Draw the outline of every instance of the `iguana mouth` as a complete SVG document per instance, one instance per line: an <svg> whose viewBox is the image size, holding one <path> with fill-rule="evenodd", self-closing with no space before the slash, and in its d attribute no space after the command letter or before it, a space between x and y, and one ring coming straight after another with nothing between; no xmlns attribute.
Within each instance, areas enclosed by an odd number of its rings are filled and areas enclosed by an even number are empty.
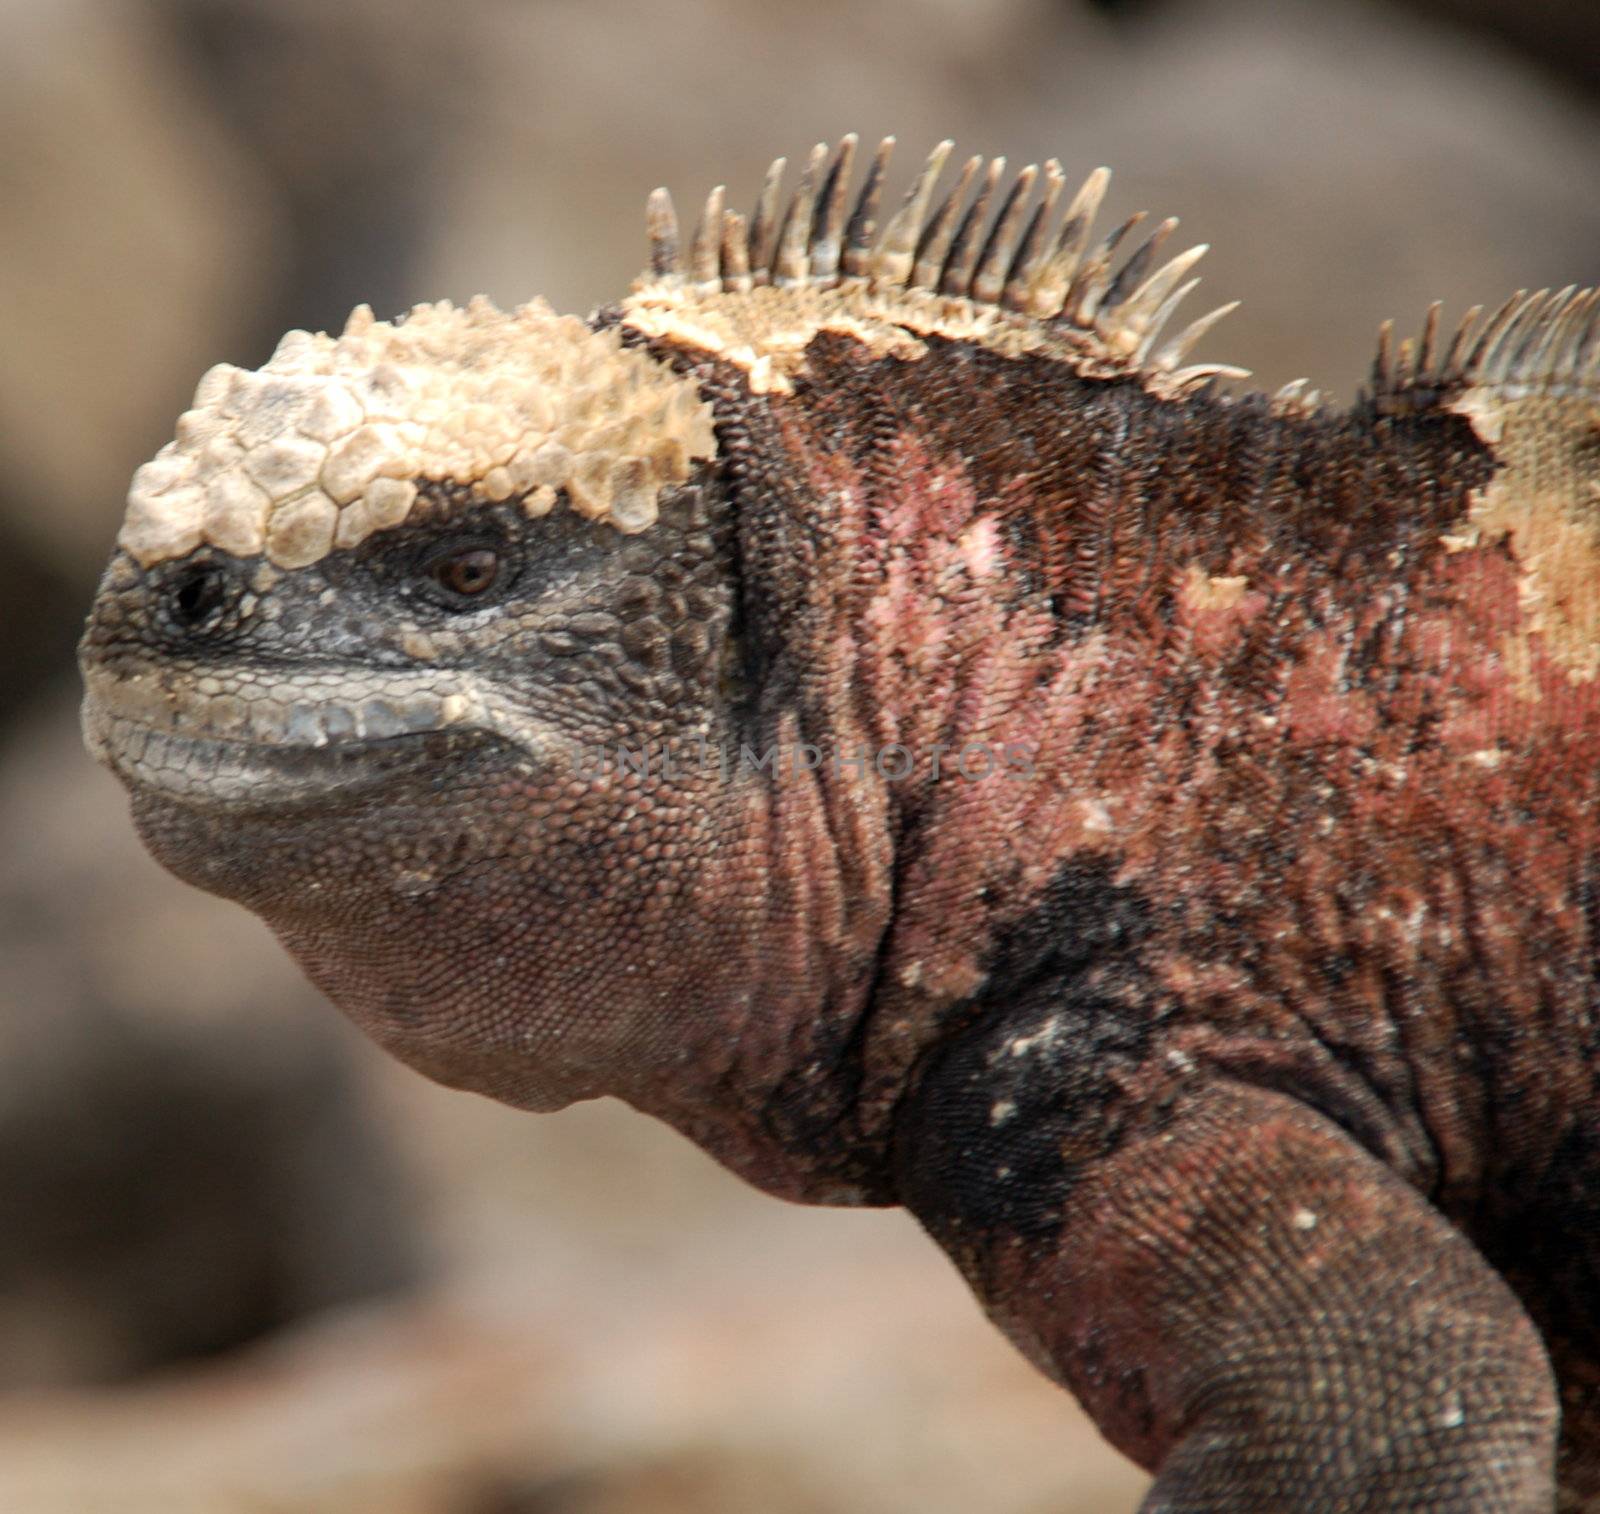
<svg viewBox="0 0 1600 1514"><path fill-rule="evenodd" d="M469 681L455 688L401 673L360 676L327 671L288 680L280 673L248 668L225 676L207 674L174 680L170 672L135 663L119 669L95 668L87 673L83 723L88 749L130 785L189 804L229 808L276 806L366 789L408 770L437 763L441 745L493 740L511 725L511 713Z"/></svg>

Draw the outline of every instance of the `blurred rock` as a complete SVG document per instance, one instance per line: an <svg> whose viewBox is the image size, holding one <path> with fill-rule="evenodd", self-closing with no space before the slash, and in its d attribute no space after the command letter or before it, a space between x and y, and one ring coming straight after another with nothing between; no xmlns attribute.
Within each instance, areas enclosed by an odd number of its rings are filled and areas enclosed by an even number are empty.
<svg viewBox="0 0 1600 1514"><path fill-rule="evenodd" d="M277 299L250 312L253 338L268 352L282 331L293 326L337 329L355 304L367 301L386 314L400 307L420 229L431 220L438 194L434 158L477 95L471 69L477 0L445 8L429 0L258 0L160 0L159 7L217 119L249 153L253 170L269 195L284 234L273 268Z"/></svg>
<svg viewBox="0 0 1600 1514"><path fill-rule="evenodd" d="M1555 78L1563 79L1594 96L1600 95L1600 9L1589 0L1406 0L1412 8L1429 18L1476 30L1484 38L1508 45L1543 67Z"/></svg>
<svg viewBox="0 0 1600 1514"><path fill-rule="evenodd" d="M396 1165L355 1083L347 1033L253 920L162 875L136 845L118 786L82 754L72 709L59 704L38 727L21 733L0 765L0 1105L0 1386L111 1380L248 1340L323 1309L392 1289L419 1277L420 1255Z"/></svg>
<svg viewBox="0 0 1600 1514"><path fill-rule="evenodd" d="M0 219L0 291L7 313L6 352L0 367L0 430L5 436L4 494L7 515L32 551L79 572L99 565L132 468L164 441L205 366L231 351L249 310L270 284L276 229L247 150L225 133L151 9L77 0L8 0L0 49L0 172L6 186L6 215Z"/></svg>
<svg viewBox="0 0 1600 1514"><path fill-rule="evenodd" d="M416 285L461 298L482 290L507 303L540 294L558 308L582 312L619 296L643 264L643 203L650 188L668 183L689 223L713 183L727 182L737 205L752 203L767 163L787 153L795 175L810 145L854 129L870 142L896 132L909 162L949 134L964 151L1007 152L1017 146L1005 134L1016 77L1040 39L1056 40L1088 60L1104 56L1115 40L1108 25L1084 10L1033 0L816 0L809 4L751 7L732 0L692 0L669 7L637 6L626 0L552 0L540 5L483 7L473 39L479 94L447 151L439 204Z"/></svg>
<svg viewBox="0 0 1600 1514"><path fill-rule="evenodd" d="M56 1393L0 1400L0 1507L41 1514L445 1514L969 1514L1084 1514L1134 1506L1146 1481L1105 1447L1068 1401L998 1340L942 1261L896 1216L783 1212L830 1243L770 1252L768 1268L645 1298L582 1285L556 1293L506 1274L465 1274L439 1293L303 1328L227 1361L100 1397Z"/></svg>

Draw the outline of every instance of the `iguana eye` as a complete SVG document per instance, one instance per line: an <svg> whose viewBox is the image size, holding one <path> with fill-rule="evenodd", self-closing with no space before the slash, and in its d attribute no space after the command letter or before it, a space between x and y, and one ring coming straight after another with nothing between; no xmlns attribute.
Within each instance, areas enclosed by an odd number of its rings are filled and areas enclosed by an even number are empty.
<svg viewBox="0 0 1600 1514"><path fill-rule="evenodd" d="M501 578L501 555L490 547L476 546L435 559L428 566L427 571L434 581L450 595L462 599L476 599L488 593Z"/></svg>

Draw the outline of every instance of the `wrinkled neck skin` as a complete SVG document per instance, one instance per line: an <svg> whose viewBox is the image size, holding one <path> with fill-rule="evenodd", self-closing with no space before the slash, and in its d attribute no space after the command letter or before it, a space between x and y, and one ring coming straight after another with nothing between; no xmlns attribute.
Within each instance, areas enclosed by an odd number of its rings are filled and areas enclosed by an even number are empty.
<svg viewBox="0 0 1600 1514"><path fill-rule="evenodd" d="M663 1116L762 1187L820 1201L897 1202L889 1174L895 1110L925 1052L975 1015L1003 933L1031 910L1070 851L1095 845L1103 818L1093 802L1073 803L1066 789L1066 763L1105 673L1100 642L1064 644L1059 585L1043 570L1048 517L1072 506L1069 480L1123 469L1107 451L1113 432L1091 427L1065 446L1057 396L1036 440L1060 448L1051 489L1017 468L1005 427L990 429L991 448L977 459L963 442L953 395L950 436L929 428L900 362L867 358L853 341L824 337L812 348L817 377L791 394L751 395L741 373L679 353L716 405L724 466L736 502L747 663L760 700L738 739L761 767L750 805L763 859L758 890L768 902L762 940L745 943L745 1014L722 1079L668 1109L656 1085L627 1097ZM823 1166L842 1183L774 1182L768 1157L753 1165L725 1120L736 1110L754 1110L791 1173ZM1057 374L1027 374L1023 381L1060 387Z"/></svg>
<svg viewBox="0 0 1600 1514"><path fill-rule="evenodd" d="M248 815L182 809L155 795L135 794L134 817L151 851L181 877L258 912L321 990L385 1048L434 1080L536 1111L610 1094L670 1123L754 1184L785 1197L820 1202L862 1202L868 1181L847 1139L817 1152L796 1149L774 1114L798 1066L817 1066L833 1025L854 1021L866 1000L877 921L861 902L844 903L817 792L776 791L757 778L707 784L670 802L694 814L693 835L674 846L699 864L681 870L650 860L651 828L634 823L653 798L631 774L587 778L584 829L565 829L550 800L551 774L490 745L452 753L446 793L424 780L388 788L369 805ZM405 865L391 863L397 836Z"/></svg>

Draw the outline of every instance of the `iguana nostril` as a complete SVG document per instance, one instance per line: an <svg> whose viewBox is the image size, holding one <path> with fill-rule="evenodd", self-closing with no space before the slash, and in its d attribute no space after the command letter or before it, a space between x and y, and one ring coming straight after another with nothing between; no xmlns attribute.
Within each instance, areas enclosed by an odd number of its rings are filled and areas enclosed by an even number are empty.
<svg viewBox="0 0 1600 1514"><path fill-rule="evenodd" d="M168 608L174 622L185 630L199 628L223 606L229 596L230 576L215 563L193 564L181 573L167 589Z"/></svg>

